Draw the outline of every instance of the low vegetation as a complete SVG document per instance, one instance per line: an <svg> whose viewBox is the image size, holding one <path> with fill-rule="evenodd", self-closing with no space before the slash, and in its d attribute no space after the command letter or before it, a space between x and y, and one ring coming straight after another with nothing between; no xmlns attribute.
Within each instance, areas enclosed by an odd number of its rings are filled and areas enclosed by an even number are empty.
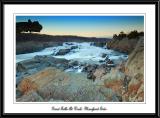
<svg viewBox="0 0 160 118"><path fill-rule="evenodd" d="M140 36L144 36L144 32L139 32L136 30L132 31L131 32L127 34L122 31L117 35L118 34L114 34L113 36L113 40L114 39L122 40L124 38L133 39L134 38L138 38Z"/></svg>

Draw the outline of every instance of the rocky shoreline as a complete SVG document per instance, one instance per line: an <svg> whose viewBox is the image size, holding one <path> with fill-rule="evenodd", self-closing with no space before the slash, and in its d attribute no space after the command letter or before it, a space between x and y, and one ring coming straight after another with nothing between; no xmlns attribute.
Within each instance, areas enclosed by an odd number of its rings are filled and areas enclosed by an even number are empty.
<svg viewBox="0 0 160 118"><path fill-rule="evenodd" d="M82 102L93 101L104 102L102 101L109 102L144 102L144 92L143 83L144 77L143 73L144 69L143 65L144 51L143 37L139 37L138 39L130 39L131 40L126 39L118 41L118 45L122 45L117 47L117 42L113 40L107 43L107 48L111 48L119 51L124 52L129 54L129 59L116 65L115 65L113 61L107 58L107 55L104 54L101 56L106 57L102 65L92 64L80 63L76 61L71 61L64 59L58 59L53 57L53 55L63 55L69 53L73 49L78 47L74 47L66 50L60 50L55 54L48 56L36 56L32 59L20 62L16 64L16 86L17 90L16 94L17 102L41 101L52 102L66 102L64 101L73 102L79 101ZM73 67L82 67L82 73L67 72L66 70ZM127 46L124 46L124 40L128 40ZM97 46L103 46L106 44L97 44ZM134 43L130 43L133 41L134 40Z"/></svg>

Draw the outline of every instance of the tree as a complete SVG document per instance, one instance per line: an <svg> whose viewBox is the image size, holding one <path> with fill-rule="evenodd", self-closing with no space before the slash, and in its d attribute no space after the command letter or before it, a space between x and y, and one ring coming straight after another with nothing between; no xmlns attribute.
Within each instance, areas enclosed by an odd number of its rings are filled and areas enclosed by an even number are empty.
<svg viewBox="0 0 160 118"><path fill-rule="evenodd" d="M139 34L137 31L138 30L133 30L135 31L132 31L127 35L128 39L137 38L138 38Z"/></svg>
<svg viewBox="0 0 160 118"><path fill-rule="evenodd" d="M36 21L32 22L29 18L28 21L29 22L17 22L16 25L16 31L17 33L26 32L31 32L29 33L34 32L40 32L42 29L43 28L41 24L40 25L38 21Z"/></svg>
<svg viewBox="0 0 160 118"><path fill-rule="evenodd" d="M118 38L117 34L114 34L113 37L113 39L117 39Z"/></svg>
<svg viewBox="0 0 160 118"><path fill-rule="evenodd" d="M127 36L122 30L118 36L119 41L120 40L126 37Z"/></svg>

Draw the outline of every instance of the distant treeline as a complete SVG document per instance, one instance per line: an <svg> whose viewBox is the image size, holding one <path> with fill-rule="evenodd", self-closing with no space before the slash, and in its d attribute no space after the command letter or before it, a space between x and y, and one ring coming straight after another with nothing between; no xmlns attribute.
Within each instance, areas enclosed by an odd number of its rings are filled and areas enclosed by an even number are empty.
<svg viewBox="0 0 160 118"><path fill-rule="evenodd" d="M122 31L117 35L118 34L114 34L113 37L113 39L117 39L120 40L124 38L133 39L134 38L138 38L140 36L144 36L144 32L139 32L136 30L132 31L131 32L127 34Z"/></svg>
<svg viewBox="0 0 160 118"><path fill-rule="evenodd" d="M43 28L41 24L38 23L40 22L36 21L32 22L29 18L28 22L17 22L16 25L16 33L28 32L32 33L30 32L40 32L42 29Z"/></svg>
<svg viewBox="0 0 160 118"><path fill-rule="evenodd" d="M103 38L89 37L74 36L70 35L59 35L61 36L56 35L58 36L54 35L56 36L42 34L28 33L18 33L16 36L16 41L19 42L34 41L51 42L49 41L54 42L75 42L73 41L78 42L107 42L111 40L112 39L107 38Z"/></svg>

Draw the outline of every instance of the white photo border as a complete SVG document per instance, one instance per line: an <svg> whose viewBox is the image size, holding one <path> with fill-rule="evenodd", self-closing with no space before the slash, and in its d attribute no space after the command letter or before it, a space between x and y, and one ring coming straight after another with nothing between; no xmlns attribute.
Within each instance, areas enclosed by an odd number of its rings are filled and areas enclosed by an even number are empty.
<svg viewBox="0 0 160 118"><path fill-rule="evenodd" d="M5 63L4 83L4 94L5 109L4 109L6 113L44 113L68 113L68 111L53 111L52 109L54 104L53 103L49 104L43 103L45 104L35 103L37 104L21 103L13 102L14 95L15 90L11 92L11 88L15 86L13 84L16 80L12 77L15 76L14 70L15 66L12 69L7 67L10 67L12 62L13 65L16 63L12 61L15 60L15 40L15 35L14 31L15 23L15 15L21 14L25 15L33 13L32 8L38 7L38 9L34 10L34 13L38 14L46 14L49 9L53 9L49 11L51 12L60 10L62 12L58 13L58 14L67 13L69 14L74 12L72 10L76 8L81 9L79 13L84 13L86 13L83 11L90 6L89 13L100 14L98 13L107 14L114 14L118 10L113 10L108 13L106 13L107 10L115 7L119 7L118 11L122 15L127 14L127 13L125 13L127 8L131 10L126 11L130 14L135 13L135 8L137 9L136 14L141 13L139 14L144 14L144 20L145 18L144 25L144 31L145 35L144 39L146 39L145 48L145 54L148 58L144 58L150 61L149 65L148 62L144 65L145 67L147 63L151 68L145 73L147 74L151 72L152 74L148 76L153 78L153 81L149 80L148 79L145 86L147 93L149 90L149 95L152 95L151 101L148 97L148 92L146 96L145 104L140 104L140 102L136 103L129 103L125 104L124 102L116 104L114 103L105 103L107 104L101 103L94 104L92 103L85 103L85 106L95 107L96 105L99 107L105 107L107 106L108 111L100 111L96 112L84 111L70 111L70 113L124 113L155 113L155 90L153 89L155 85L155 79L154 81L155 75L155 52L154 48L155 46L155 33L155 25L152 25L148 24L152 21L153 24L155 24L155 6L153 5L128 5L130 6L125 5L72 5L47 5L47 9L39 10L43 6L39 5L17 5L7 5L5 6L4 29L4 43L5 51L4 55ZM78 106L73 103L56 103L56 105L60 107L65 105L69 108L70 107L74 107ZM95 6L97 9L97 6L99 6L98 8L102 11L96 10L95 12ZM151 84L152 88L148 89L147 87ZM84 104L79 104L77 105L83 107ZM64 6L69 9L67 12L64 7ZM37 109L43 106L45 108L41 109ZM27 7L31 8L29 9L31 10L26 10ZM147 56L146 52L151 54ZM63 8L63 10L62 11L58 8ZM8 73L8 70L11 74L10 75L6 73ZM8 85L9 83L10 89L9 90L7 83ZM128 108L126 109L121 109L124 107ZM130 107L134 107L132 109L128 109ZM81 7L85 8L82 11ZM12 48L14 51L12 49L12 54L10 52ZM14 79L11 81L10 77ZM150 62L154 62L152 65ZM24 110L21 110L23 106ZM55 14L53 13L48 13L51 14ZM8 57L12 57L13 58L8 58ZM78 13L74 13L74 14L78 14ZM8 55L10 54L13 56ZM45 6L44 4L43 7ZM12 98L12 103L11 101Z"/></svg>

